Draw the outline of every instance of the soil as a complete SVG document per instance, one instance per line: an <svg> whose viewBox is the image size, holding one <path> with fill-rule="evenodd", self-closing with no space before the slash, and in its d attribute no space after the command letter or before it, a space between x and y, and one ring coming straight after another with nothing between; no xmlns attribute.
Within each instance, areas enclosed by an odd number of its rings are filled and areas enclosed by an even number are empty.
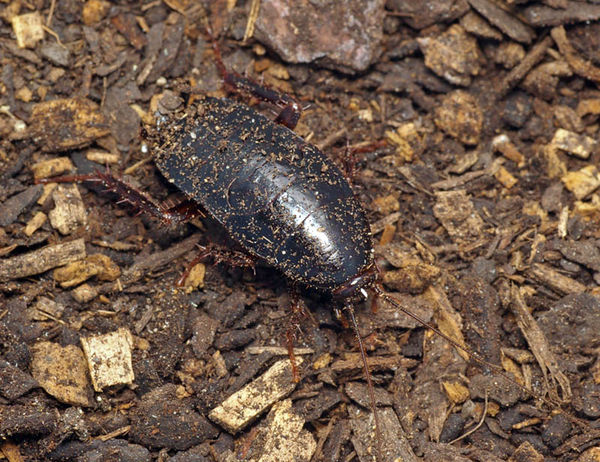
<svg viewBox="0 0 600 462"><path fill-rule="evenodd" d="M600 194L598 135L600 107L599 3L562 1L527 2L382 0L330 2L233 1L121 3L36 0L32 4L4 3L1 8L0 69L0 455L9 460L231 461L236 460L373 461L380 442L383 460L472 461L516 460L589 461L600 459ZM235 252L195 264L183 288L175 284L202 247L221 244L231 251L240 249L207 216L167 227L92 182L36 183L58 175L86 175L105 168L159 202L175 206L183 195L160 175L151 158L161 116L196 95L236 98L274 119L279 109L250 95L237 95L225 88L215 62L207 23L217 39L227 68L293 96L305 109L295 131L335 161L346 174L369 219L385 297L354 307L368 356L381 426L377 435L355 335L327 295L303 291L305 314L292 329L301 380L294 382L287 361L286 334L290 328L288 284L281 274L260 262L251 269ZM403 312L415 313L427 326Z"/></svg>

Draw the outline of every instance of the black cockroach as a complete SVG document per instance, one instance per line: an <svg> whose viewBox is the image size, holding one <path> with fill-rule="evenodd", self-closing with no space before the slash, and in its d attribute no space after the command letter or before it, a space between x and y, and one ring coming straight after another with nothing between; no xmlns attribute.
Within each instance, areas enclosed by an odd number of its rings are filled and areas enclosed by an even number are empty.
<svg viewBox="0 0 600 462"><path fill-rule="evenodd" d="M274 122L249 107L230 100L208 97L196 97L178 117L173 117L160 127L157 138L162 140L158 147L155 162L163 176L187 197L178 207L165 207L108 173L62 177L58 181L99 181L127 202L167 224L186 221L203 213L216 220L250 257L267 263L280 271L291 283L292 319L297 318L300 311L296 288L307 288L330 295L339 314L341 308L353 327L361 355L375 421L378 451L381 461L381 440L373 387L364 346L355 318L353 306L367 298L368 294L383 298L396 307L425 325L429 325L401 307L399 303L382 291L368 223L365 213L343 173L320 151L292 131L300 115L299 104L290 97L267 88L226 69L215 46L216 61L226 85L278 106L281 110ZM295 377L297 373L293 360L293 326L288 331L288 347ZM433 328L440 335L459 348L465 348ZM204 251L190 266L208 254ZM476 357L477 361L496 367Z"/></svg>

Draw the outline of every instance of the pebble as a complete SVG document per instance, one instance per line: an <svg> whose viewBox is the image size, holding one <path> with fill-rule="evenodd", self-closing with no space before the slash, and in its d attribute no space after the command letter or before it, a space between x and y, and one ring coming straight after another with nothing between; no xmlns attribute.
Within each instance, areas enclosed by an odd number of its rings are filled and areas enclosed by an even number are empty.
<svg viewBox="0 0 600 462"><path fill-rule="evenodd" d="M255 37L274 51L286 61L293 63L307 63L315 61L326 67L350 74L366 70L379 56L381 39L382 41L385 0L344 0L333 2L291 2L283 0L262 0L256 24Z"/></svg>

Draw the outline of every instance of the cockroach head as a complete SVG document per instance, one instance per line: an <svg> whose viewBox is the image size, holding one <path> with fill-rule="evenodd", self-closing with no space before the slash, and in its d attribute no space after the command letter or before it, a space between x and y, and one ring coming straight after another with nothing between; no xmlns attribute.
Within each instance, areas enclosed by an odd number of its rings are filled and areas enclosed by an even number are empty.
<svg viewBox="0 0 600 462"><path fill-rule="evenodd" d="M378 270L375 264L370 264L355 276L351 278L343 284L332 291L334 299L342 301L346 303L357 303L366 300L367 296L367 290L372 287L378 278Z"/></svg>

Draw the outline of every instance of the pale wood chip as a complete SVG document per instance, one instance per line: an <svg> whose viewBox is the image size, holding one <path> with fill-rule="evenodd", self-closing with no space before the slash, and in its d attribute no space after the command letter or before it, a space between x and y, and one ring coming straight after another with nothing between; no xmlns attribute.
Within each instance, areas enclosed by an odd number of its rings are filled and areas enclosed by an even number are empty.
<svg viewBox="0 0 600 462"><path fill-rule="evenodd" d="M551 351L550 346L543 332L531 314L527 306L519 288L513 285L511 288L511 296L512 302L510 305L511 309L517 320L517 323L528 343L541 369L547 384L549 377L552 383L552 388L548 389L553 398L557 398L565 402L570 402L572 397L572 393L569 380L559 367L557 359ZM561 389L559 394L557 387Z"/></svg>

